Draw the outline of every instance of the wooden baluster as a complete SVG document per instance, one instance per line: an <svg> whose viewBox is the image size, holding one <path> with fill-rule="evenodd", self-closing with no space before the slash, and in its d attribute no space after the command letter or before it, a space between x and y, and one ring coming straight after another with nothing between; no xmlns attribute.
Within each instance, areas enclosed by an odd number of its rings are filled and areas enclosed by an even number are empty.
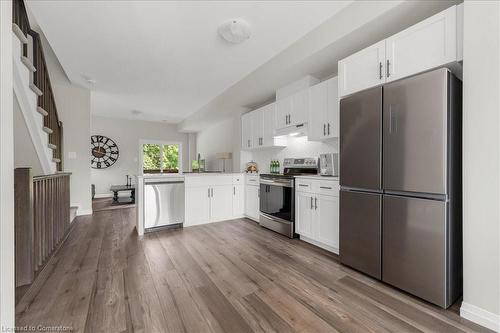
<svg viewBox="0 0 500 333"><path fill-rule="evenodd" d="M31 168L16 168L15 171L15 252L15 283L16 287L32 283L34 277L33 266L33 258L32 254L33 244L33 182Z"/></svg>

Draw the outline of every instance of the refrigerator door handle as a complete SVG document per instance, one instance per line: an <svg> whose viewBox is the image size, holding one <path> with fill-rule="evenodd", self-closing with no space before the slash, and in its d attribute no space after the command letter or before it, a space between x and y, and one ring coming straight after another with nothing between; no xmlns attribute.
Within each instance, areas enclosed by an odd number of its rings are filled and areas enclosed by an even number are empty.
<svg viewBox="0 0 500 333"><path fill-rule="evenodd" d="M390 134L398 132L397 131L397 113L395 109L393 108L393 104L390 104L389 107L389 132Z"/></svg>

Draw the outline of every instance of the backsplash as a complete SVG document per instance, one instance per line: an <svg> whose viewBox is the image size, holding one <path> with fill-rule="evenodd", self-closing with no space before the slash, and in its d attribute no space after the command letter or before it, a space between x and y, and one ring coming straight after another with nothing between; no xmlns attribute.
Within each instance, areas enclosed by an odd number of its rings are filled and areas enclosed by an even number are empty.
<svg viewBox="0 0 500 333"><path fill-rule="evenodd" d="M280 164L281 172L284 158L307 158L305 157L319 158L319 155L323 153L334 153L338 152L338 139L331 139L325 142L319 142L307 141L307 137L303 137L293 138L294 137L288 139L288 146L285 148L278 148L262 150L257 150L243 154L242 155L242 160L243 164L252 160L258 164L259 169L259 173L270 173L270 164L271 160L279 160Z"/></svg>

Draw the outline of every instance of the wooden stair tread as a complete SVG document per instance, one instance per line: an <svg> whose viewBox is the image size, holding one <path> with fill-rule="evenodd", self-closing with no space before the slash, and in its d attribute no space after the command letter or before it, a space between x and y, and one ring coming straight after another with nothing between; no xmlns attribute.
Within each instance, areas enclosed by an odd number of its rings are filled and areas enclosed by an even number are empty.
<svg viewBox="0 0 500 333"><path fill-rule="evenodd" d="M34 72L36 71L36 69L30 59L25 56L22 56L21 58L21 62L27 67L29 71Z"/></svg>
<svg viewBox="0 0 500 333"><path fill-rule="evenodd" d="M24 34L20 28L16 23L12 23L12 29L15 35L17 36L21 43L26 44L28 43L28 39L27 38Z"/></svg>
<svg viewBox="0 0 500 333"><path fill-rule="evenodd" d="M41 107L39 105L37 108L37 112L43 115L44 116L48 116L48 112Z"/></svg>
<svg viewBox="0 0 500 333"><path fill-rule="evenodd" d="M53 132L53 130L48 127L44 126L43 129L43 131L49 134L52 134Z"/></svg>
<svg viewBox="0 0 500 333"><path fill-rule="evenodd" d="M30 83L30 86L29 86L32 91L38 96L42 96L43 94L43 93L37 86L32 83Z"/></svg>

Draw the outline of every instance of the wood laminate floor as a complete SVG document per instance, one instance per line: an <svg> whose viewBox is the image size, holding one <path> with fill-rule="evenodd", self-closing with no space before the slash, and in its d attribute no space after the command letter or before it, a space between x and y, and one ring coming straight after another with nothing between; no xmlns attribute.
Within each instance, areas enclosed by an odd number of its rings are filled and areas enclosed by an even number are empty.
<svg viewBox="0 0 500 333"><path fill-rule="evenodd" d="M30 291L21 301L16 309L18 326L33 325L68 327L80 332L314 332L487 332L479 326L459 317L455 311L443 310L421 301L340 265L337 257L298 240L291 240L260 227L250 220L241 219L176 230L158 232L139 239L134 229L135 208L98 211L92 216L79 217L65 244L53 258Z"/></svg>

